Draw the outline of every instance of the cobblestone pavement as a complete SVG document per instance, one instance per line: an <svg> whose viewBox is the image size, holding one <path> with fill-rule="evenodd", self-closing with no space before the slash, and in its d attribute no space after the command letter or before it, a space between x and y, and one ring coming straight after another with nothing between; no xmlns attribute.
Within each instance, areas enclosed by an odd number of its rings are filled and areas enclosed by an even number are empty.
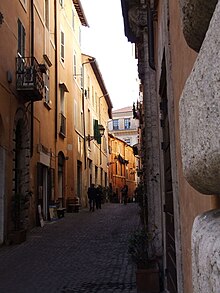
<svg viewBox="0 0 220 293"><path fill-rule="evenodd" d="M19 245L3 246L0 249L0 293L53 293L57 292L66 293L104 293L113 292L136 293L135 274L135 269L133 265L130 261L127 252L128 234L139 226L138 206L134 203L125 205L108 203L103 205L101 210L96 210L94 213L84 209L77 213L65 214L65 217L57 221L46 224L43 228L38 227L33 229L28 235L27 241Z"/></svg>

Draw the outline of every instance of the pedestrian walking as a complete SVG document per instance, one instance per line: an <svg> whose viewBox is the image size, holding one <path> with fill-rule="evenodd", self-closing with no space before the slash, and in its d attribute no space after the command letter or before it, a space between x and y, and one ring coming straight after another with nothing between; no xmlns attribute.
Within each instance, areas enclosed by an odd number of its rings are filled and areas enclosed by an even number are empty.
<svg viewBox="0 0 220 293"><path fill-rule="evenodd" d="M99 185L96 189L96 209L101 209L102 194L102 187Z"/></svg>
<svg viewBox="0 0 220 293"><path fill-rule="evenodd" d="M128 196L128 186L129 185L125 184L121 191L122 195L122 199L124 204L126 205L127 204Z"/></svg>
<svg viewBox="0 0 220 293"><path fill-rule="evenodd" d="M95 207L96 193L96 189L94 184L90 184L92 185L89 187L87 192L89 201L89 205L90 211L94 211Z"/></svg>

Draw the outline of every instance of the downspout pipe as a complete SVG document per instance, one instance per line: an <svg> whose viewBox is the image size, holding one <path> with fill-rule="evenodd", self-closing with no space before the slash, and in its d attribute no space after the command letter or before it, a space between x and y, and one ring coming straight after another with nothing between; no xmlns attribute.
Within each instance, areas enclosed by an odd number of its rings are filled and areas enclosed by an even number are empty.
<svg viewBox="0 0 220 293"><path fill-rule="evenodd" d="M34 0L31 0L30 4L31 24L31 42L30 46L31 46L30 50L31 54L31 62L33 62L34 52ZM31 103L31 130L30 147L30 155L32 158L33 154L34 138L34 104L32 100Z"/></svg>
<svg viewBox="0 0 220 293"><path fill-rule="evenodd" d="M58 55L57 44L57 2L58 1L54 0L54 33L55 51L55 140L57 140L57 127L58 123L57 119L58 113L58 96L57 98L58 92L57 88L58 82L58 58L57 53Z"/></svg>
<svg viewBox="0 0 220 293"><path fill-rule="evenodd" d="M82 64L82 81L83 79L82 86L82 101L83 117L83 130L84 140L83 144L84 152L84 169L86 169L87 165L87 157L86 140L86 133L85 116L85 85L84 79L85 81L84 72L85 74L84 67L85 65L91 63L96 62L96 59L94 58L90 60L83 63Z"/></svg>

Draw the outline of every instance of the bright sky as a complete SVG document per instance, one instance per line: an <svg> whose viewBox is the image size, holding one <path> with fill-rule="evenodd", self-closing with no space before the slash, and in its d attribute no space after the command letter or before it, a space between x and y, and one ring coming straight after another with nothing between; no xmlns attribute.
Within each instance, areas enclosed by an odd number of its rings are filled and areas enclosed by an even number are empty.
<svg viewBox="0 0 220 293"><path fill-rule="evenodd" d="M131 43L129 43L124 33L124 26L120 0L113 0L109 1L105 0L80 0L90 28L82 28L82 52L96 58L100 70L107 90L110 96L113 106L113 110L119 109L128 106L132 106L133 102L136 102L138 98L138 86L137 61L134 57L134 48Z"/></svg>

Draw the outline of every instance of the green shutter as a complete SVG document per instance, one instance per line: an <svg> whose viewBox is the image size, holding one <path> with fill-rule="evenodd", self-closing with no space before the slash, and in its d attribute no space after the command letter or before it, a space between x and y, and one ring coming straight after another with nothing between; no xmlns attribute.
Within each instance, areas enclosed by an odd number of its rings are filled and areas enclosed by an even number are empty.
<svg viewBox="0 0 220 293"><path fill-rule="evenodd" d="M101 144L101 136L99 130L98 124L98 120L95 120L94 118L94 139L98 142L96 143Z"/></svg>

